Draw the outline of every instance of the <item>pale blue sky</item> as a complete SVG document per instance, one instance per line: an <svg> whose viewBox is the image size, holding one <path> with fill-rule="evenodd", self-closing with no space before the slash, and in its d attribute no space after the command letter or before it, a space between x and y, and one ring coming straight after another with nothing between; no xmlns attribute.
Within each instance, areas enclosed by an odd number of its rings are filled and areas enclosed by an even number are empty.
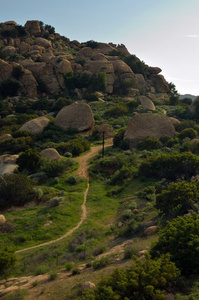
<svg viewBox="0 0 199 300"><path fill-rule="evenodd" d="M135 54L149 65L160 67L167 81L175 83L177 90L181 93L191 93L199 96L199 79L198 75L199 63L199 0L123 0L103 0L99 1L91 0L59 0L55 1L45 0L14 0L10 1L0 0L0 22L4 22L9 20L13 20L23 26L27 20L40 20L47 24L54 26L57 32L73 40L77 40L81 42L87 41L92 39L101 42L112 42L118 44L124 43L130 52L130 53Z"/></svg>

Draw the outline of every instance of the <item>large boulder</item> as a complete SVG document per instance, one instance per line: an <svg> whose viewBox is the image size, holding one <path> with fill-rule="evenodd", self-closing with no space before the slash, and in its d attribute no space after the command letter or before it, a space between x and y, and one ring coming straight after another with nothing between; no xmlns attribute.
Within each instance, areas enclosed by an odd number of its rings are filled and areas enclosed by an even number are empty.
<svg viewBox="0 0 199 300"><path fill-rule="evenodd" d="M154 111L156 109L154 104L148 97L144 96L140 96L139 99L141 103L142 107L143 110L146 111Z"/></svg>
<svg viewBox="0 0 199 300"><path fill-rule="evenodd" d="M48 40L44 38L39 38L41 37L37 38L36 38L34 42L34 45L37 45L45 48L49 48L52 47L51 41Z"/></svg>
<svg viewBox="0 0 199 300"><path fill-rule="evenodd" d="M49 160L56 160L61 159L61 157L57 150L53 148L49 148L42 150L40 153L41 157L44 158L48 159Z"/></svg>
<svg viewBox="0 0 199 300"><path fill-rule="evenodd" d="M32 21L27 21L25 25L25 27L26 31L30 33L32 35L37 36L41 34L40 22L36 20L30 20Z"/></svg>
<svg viewBox="0 0 199 300"><path fill-rule="evenodd" d="M159 138L164 135L168 135L172 137L175 135L175 129L169 117L162 115L146 113L142 113L144 114L137 114L133 116L128 125L125 134L125 139L129 139L131 147L132 146L137 146L140 140L141 141L142 141L148 136Z"/></svg>
<svg viewBox="0 0 199 300"><path fill-rule="evenodd" d="M35 135L43 132L44 129L48 124L50 122L48 118L44 117L38 117L40 118L36 118L31 120L27 122L23 125L22 126L19 130L25 130L29 131L32 135Z"/></svg>
<svg viewBox="0 0 199 300"><path fill-rule="evenodd" d="M71 105L63 107L61 110L58 114L54 120L54 124L57 126L61 127L62 129L66 130L71 127L76 128L79 132L87 130L93 127L94 125L94 119L92 111L89 105L83 102L76 102Z"/></svg>
<svg viewBox="0 0 199 300"><path fill-rule="evenodd" d="M101 124L97 129L98 133L101 139L102 137L103 139L103 134L104 132L104 137L105 139L112 138L113 138L113 137L115 134L114 130L109 126L111 125L105 124Z"/></svg>
<svg viewBox="0 0 199 300"><path fill-rule="evenodd" d="M154 85L155 89L156 92L159 93L166 93L170 92L170 90L169 86L167 82L163 76L164 75L161 75L153 74L149 76L149 80L150 79L152 85Z"/></svg>
<svg viewBox="0 0 199 300"><path fill-rule="evenodd" d="M13 68L10 64L1 59L0 60L0 81L7 80L9 78L10 78Z"/></svg>
<svg viewBox="0 0 199 300"><path fill-rule="evenodd" d="M170 117L170 119L175 129L177 129L181 124L181 122L177 119L173 117Z"/></svg>
<svg viewBox="0 0 199 300"><path fill-rule="evenodd" d="M20 89L21 89L22 94L25 94L29 96L30 97L36 97L37 95L37 86L38 86L37 82L35 78L32 74L31 71L24 69L23 72L23 74L20 80L21 85Z"/></svg>
<svg viewBox="0 0 199 300"><path fill-rule="evenodd" d="M5 219L4 215L1 214L0 217L0 225L4 224L5 222L6 224L6 217Z"/></svg>

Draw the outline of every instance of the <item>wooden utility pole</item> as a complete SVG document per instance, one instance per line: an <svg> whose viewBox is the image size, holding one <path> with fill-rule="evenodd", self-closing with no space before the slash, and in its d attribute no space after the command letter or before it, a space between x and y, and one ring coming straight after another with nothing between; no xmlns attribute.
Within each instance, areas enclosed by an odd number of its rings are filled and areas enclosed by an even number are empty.
<svg viewBox="0 0 199 300"><path fill-rule="evenodd" d="M102 159L104 156L104 136L105 134L103 130L103 139L102 152Z"/></svg>

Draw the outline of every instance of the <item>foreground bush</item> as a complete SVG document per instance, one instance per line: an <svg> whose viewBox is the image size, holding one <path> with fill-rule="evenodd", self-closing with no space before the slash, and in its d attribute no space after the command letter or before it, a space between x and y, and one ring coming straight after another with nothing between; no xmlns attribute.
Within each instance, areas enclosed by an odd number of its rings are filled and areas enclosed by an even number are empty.
<svg viewBox="0 0 199 300"><path fill-rule="evenodd" d="M167 224L163 229L159 231L159 239L157 243L155 243L151 250L152 257L155 257L161 254L170 253L171 259L181 271L185 275L189 276L193 274L199 274L199 216L195 214L182 217L178 217L172 221L167 223Z"/></svg>
<svg viewBox="0 0 199 300"><path fill-rule="evenodd" d="M30 172L34 172L39 167L40 163L40 152L35 149L29 149L24 152L20 154L16 161L16 164L18 164L18 168L20 172L25 169L29 171Z"/></svg>
<svg viewBox="0 0 199 300"><path fill-rule="evenodd" d="M127 299L150 300L154 299L159 300L164 299L165 292L169 292L176 284L178 280L180 275L180 271L176 268L175 264L170 261L170 255L162 255L159 259L153 260L147 257L145 262L141 262L140 260L136 259L136 265L132 266L126 270L122 269L115 269L113 273L109 276L101 280L96 288L92 290L84 292L84 299L91 300L118 300Z"/></svg>

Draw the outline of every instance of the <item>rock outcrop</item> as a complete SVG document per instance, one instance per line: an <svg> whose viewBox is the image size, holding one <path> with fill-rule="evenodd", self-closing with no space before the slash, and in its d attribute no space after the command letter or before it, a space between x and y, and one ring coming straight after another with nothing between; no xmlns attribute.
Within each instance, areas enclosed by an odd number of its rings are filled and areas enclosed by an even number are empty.
<svg viewBox="0 0 199 300"><path fill-rule="evenodd" d="M25 130L29 131L32 135L35 135L43 132L44 129L48 124L50 122L48 118L44 117L38 117L40 118L36 118L31 120L27 122L23 125L22 126L19 130Z"/></svg>
<svg viewBox="0 0 199 300"><path fill-rule="evenodd" d="M138 141L142 141L148 136L159 138L164 135L168 135L173 137L175 134L175 129L169 117L165 116L166 115L150 114L144 113L142 114L136 114L130 121L127 127L125 134L125 139L129 140L131 146L135 146L140 142Z"/></svg>
<svg viewBox="0 0 199 300"><path fill-rule="evenodd" d="M57 126L61 127L62 129L66 130L70 128L76 128L78 132L79 132L91 129L94 125L94 119L92 111L89 105L83 102L76 102L72 104L61 109L61 110L58 114L54 120L54 124Z"/></svg>
<svg viewBox="0 0 199 300"><path fill-rule="evenodd" d="M144 64L144 72L134 69L130 62L131 68L125 61L131 55L123 44L120 45L95 42L88 47L89 43L80 43L76 40L72 41L65 37L61 36L57 33L53 33L47 30L40 21L36 20L26 21L26 25L17 32L17 37L11 37L12 35L5 36L5 30L18 30L17 22L11 21L1 23L0 30L0 46L3 54L2 57L6 56L6 61L0 59L0 67L2 71L0 75L0 80L13 79L12 74L12 61L16 62L27 70L31 72L22 78L16 79L19 83L18 95L23 96L35 97L44 92L47 96L58 94L63 91L67 92L67 86L65 86L63 75L70 72L75 76L79 76L84 72L97 77L100 72L106 72L107 84L104 92L108 94L118 93L121 89L121 85L131 82L132 86L128 88L129 96L138 99L139 96L145 96L152 100L158 100L164 102L169 97L170 89L168 84L162 75L160 75L161 69L157 67L151 67ZM85 94L85 86L80 87L74 87L80 89L79 94ZM142 63L138 58L134 57L132 61ZM121 58L121 54L125 59Z"/></svg>
<svg viewBox="0 0 199 300"><path fill-rule="evenodd" d="M53 148L49 148L42 150L40 153L41 157L44 158L51 160L56 160L61 159L61 157L57 150Z"/></svg>

